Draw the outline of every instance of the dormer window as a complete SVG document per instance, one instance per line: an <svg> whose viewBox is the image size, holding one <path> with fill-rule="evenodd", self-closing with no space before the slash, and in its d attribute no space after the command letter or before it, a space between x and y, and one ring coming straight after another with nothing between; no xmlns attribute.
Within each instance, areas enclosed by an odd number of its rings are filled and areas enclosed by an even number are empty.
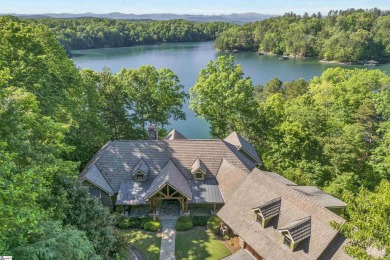
<svg viewBox="0 0 390 260"><path fill-rule="evenodd" d="M205 165L199 157L193 164L191 168L191 173L193 174L194 180L204 180L206 175L207 169Z"/></svg>
<svg viewBox="0 0 390 260"><path fill-rule="evenodd" d="M149 168L145 161L142 158L136 165L133 170L132 173L133 176L136 181L145 181L146 179L147 174L149 170Z"/></svg>
<svg viewBox="0 0 390 260"><path fill-rule="evenodd" d="M200 170L196 172L195 173L194 179L197 180L204 180L204 175L205 175L203 171Z"/></svg>
<svg viewBox="0 0 390 260"><path fill-rule="evenodd" d="M146 178L144 177L146 177L144 173L140 172L137 172L135 175L135 179L138 181L145 181Z"/></svg>
<svg viewBox="0 0 390 260"><path fill-rule="evenodd" d="M311 217L308 217L294 221L284 228L278 230L281 232L282 236L282 243L290 248L291 251L294 251L301 241L305 240L306 238L310 237L311 233Z"/></svg>
<svg viewBox="0 0 390 260"><path fill-rule="evenodd" d="M267 202L256 208L252 209L254 211L255 215L255 220L262 225L263 228L265 228L272 218L280 214L281 200L280 196L279 198L274 199Z"/></svg>

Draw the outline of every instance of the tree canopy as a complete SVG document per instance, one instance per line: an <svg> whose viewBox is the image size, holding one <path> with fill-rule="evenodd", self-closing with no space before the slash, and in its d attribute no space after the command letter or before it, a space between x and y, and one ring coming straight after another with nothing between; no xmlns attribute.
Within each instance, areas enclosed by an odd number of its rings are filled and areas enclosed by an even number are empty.
<svg viewBox="0 0 390 260"><path fill-rule="evenodd" d="M295 56L315 57L326 60L348 62L370 59L377 59L384 56L389 53L390 46L388 29L390 18L388 11L382 11L375 8L371 10L351 9L343 11L335 11L331 10L327 16L323 18L321 14L314 14L310 17L307 15L300 16L293 13L288 13L279 17L273 17L268 19L253 23L246 24L240 27L233 27L226 30L219 34L215 42L216 48L220 50L249 50L262 52Z"/></svg>
<svg viewBox="0 0 390 260"><path fill-rule="evenodd" d="M228 57L220 56L215 62L211 61L208 63L206 68L201 70L196 83L190 90L190 108L194 110L196 114L207 120L211 125L211 135L221 138L224 137L232 130L237 130L244 129L248 118L254 110L253 87L252 82L250 78L244 78L244 74L240 65L235 65L233 56Z"/></svg>

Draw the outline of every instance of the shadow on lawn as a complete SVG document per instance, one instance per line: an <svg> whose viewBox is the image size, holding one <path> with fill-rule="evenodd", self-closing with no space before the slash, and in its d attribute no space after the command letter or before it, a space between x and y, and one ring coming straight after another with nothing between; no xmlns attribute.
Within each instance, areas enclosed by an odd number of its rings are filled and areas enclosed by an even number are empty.
<svg viewBox="0 0 390 260"><path fill-rule="evenodd" d="M187 231L177 232L176 238L175 253L176 259L219 259L223 257L231 254L220 239L214 237L212 233L208 234L205 227L197 227Z"/></svg>

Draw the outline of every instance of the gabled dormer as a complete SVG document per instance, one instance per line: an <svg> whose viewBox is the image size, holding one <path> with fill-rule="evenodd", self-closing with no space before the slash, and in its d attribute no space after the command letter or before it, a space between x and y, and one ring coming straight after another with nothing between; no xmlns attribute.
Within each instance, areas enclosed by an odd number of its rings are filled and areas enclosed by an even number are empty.
<svg viewBox="0 0 390 260"><path fill-rule="evenodd" d="M255 220L261 224L263 228L265 228L272 218L279 215L280 214L281 202L281 197L274 199L267 202L263 204L258 207L252 209L252 210L255 214Z"/></svg>
<svg viewBox="0 0 390 260"><path fill-rule="evenodd" d="M242 154L255 164L257 165L261 165L262 164L261 160L254 147L244 138L239 134L237 132L233 132L223 140L225 142L233 146Z"/></svg>
<svg viewBox="0 0 390 260"><path fill-rule="evenodd" d="M132 177L133 175L134 180L139 181L145 181L149 170L149 168L144 159L141 159L136 165L134 168L132 172Z"/></svg>
<svg viewBox="0 0 390 260"><path fill-rule="evenodd" d="M283 244L290 248L291 252L292 250L293 252L300 242L307 238L311 236L311 216L304 218L292 222L287 226L283 228L279 229L279 231L282 235L281 239Z"/></svg>
<svg viewBox="0 0 390 260"><path fill-rule="evenodd" d="M191 172L193 176L194 180L204 180L206 175L207 169L206 165L204 164L200 158L197 158L197 159L193 164L191 168Z"/></svg>

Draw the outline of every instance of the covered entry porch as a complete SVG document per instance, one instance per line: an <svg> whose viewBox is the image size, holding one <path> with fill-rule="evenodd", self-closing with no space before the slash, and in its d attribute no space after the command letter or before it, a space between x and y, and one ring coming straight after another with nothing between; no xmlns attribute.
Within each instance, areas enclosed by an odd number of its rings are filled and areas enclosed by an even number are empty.
<svg viewBox="0 0 390 260"><path fill-rule="evenodd" d="M156 192L150 196L149 200L150 202L150 210L155 214L161 214L163 210L170 207L174 209L174 205L177 205L180 211L180 215L188 213L188 204L187 202L190 198L185 195L177 189L173 187L169 184L166 184Z"/></svg>

